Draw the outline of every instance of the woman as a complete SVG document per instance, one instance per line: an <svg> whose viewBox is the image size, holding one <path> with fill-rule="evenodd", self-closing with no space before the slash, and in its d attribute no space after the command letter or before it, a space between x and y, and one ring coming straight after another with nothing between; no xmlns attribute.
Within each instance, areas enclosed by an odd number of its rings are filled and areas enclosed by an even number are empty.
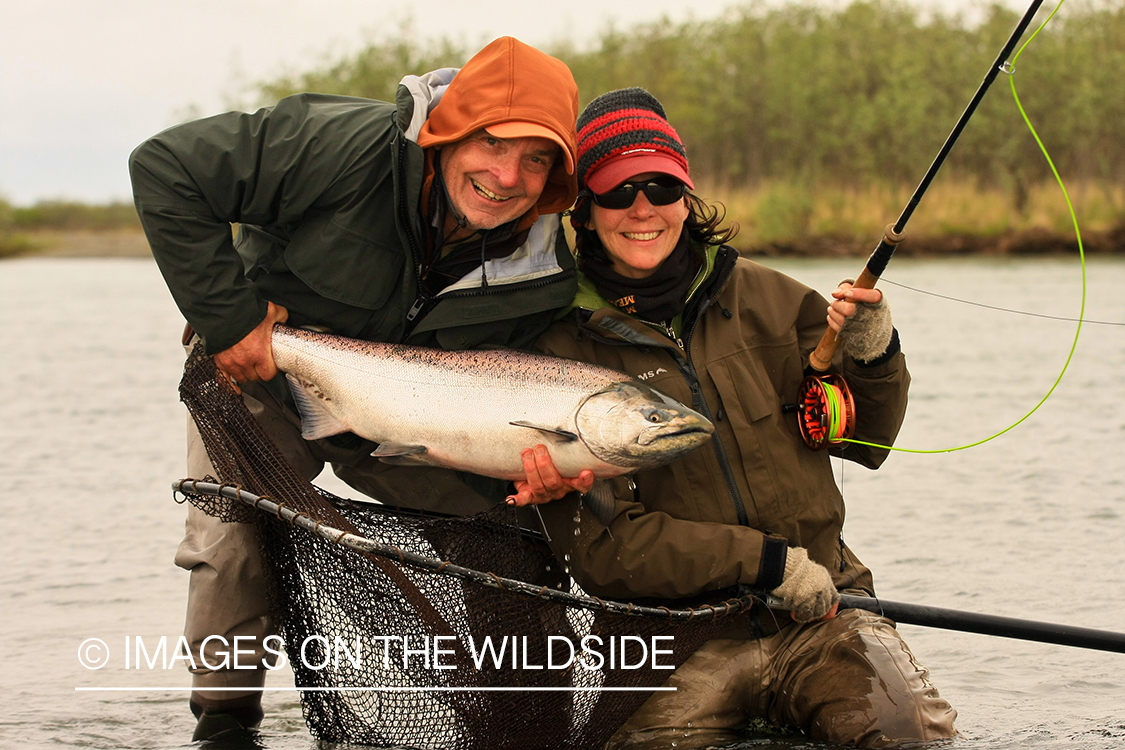
<svg viewBox="0 0 1125 750"><path fill-rule="evenodd" d="M545 353L608 366L635 376L710 417L717 429L712 443L669 465L614 481L615 515L608 529L580 509L577 492L541 506L553 548L588 594L619 599L682 599L743 585L774 591L793 616L758 607L694 654L667 682L678 691L656 693L614 737L614 747L646 740L717 744L738 738L732 732L756 716L803 730L816 739L873 747L951 737L955 713L932 686L890 621L857 609L836 612L838 591L874 595L872 576L843 542L844 506L825 451L812 451L802 443L794 415L783 407L794 402L811 352L825 331L825 298L794 280L742 258L725 243L737 229L721 229L719 212L694 195L685 149L658 101L640 88L610 92L592 101L578 120L580 197L572 215L581 276L578 294L569 311L536 344ZM828 307L828 326L839 332L843 350L832 367L846 376L857 404L856 439L888 446L895 438L905 412L909 377L882 293L841 284ZM590 486L590 475L562 480L544 454L527 453L528 481L518 483L514 503L538 502ZM848 443L832 453L877 469L889 451Z"/></svg>

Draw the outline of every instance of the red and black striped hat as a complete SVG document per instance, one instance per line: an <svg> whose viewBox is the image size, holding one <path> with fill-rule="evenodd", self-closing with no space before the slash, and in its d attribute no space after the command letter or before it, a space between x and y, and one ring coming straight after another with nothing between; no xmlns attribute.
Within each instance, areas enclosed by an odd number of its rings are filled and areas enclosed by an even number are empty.
<svg viewBox="0 0 1125 750"><path fill-rule="evenodd" d="M611 190L636 175L653 172L671 175L693 189L685 147L673 127L669 124L663 107L653 95L641 88L634 87L607 92L590 102L579 117L577 123L578 151L577 172L579 187L600 194Z"/></svg>

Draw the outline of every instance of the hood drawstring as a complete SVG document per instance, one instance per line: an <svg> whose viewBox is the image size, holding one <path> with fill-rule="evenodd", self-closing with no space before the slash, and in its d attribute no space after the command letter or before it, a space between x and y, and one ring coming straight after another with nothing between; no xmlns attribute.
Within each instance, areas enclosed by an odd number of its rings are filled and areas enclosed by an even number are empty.
<svg viewBox="0 0 1125 750"><path fill-rule="evenodd" d="M490 230L485 229L482 233L481 248L481 265L482 277L481 281L482 289L488 289L488 283L486 267L486 250L488 234Z"/></svg>
<svg viewBox="0 0 1125 750"><path fill-rule="evenodd" d="M441 239L432 250L435 257L439 256L442 248L457 229L453 230L448 236L444 234L445 215L447 210L453 216L459 229L465 229L468 225L468 219L459 213L450 198L443 177L441 161L441 149L435 152L433 161L434 177L431 189L431 224L434 230L434 236Z"/></svg>

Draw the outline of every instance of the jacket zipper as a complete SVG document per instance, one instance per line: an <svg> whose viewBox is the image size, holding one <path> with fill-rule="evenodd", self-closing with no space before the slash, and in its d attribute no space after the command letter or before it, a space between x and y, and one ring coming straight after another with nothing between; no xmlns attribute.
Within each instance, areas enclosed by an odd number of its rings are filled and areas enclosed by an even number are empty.
<svg viewBox="0 0 1125 750"><path fill-rule="evenodd" d="M404 164L407 140L404 135L400 135L398 164L399 172L398 177L403 189L398 191L398 205L400 216L400 220L408 236L410 249L414 263L416 280L419 293L417 298L406 316L407 324L411 323L429 301L422 289L422 256L417 237L412 229L413 225L406 204L405 176L402 165ZM408 325L403 338L408 334L411 327Z"/></svg>
<svg viewBox="0 0 1125 750"><path fill-rule="evenodd" d="M549 286L560 281L564 281L576 275L576 271L560 268L559 273L541 279L507 284L493 284L486 288L469 289L442 293L431 297L421 291L406 316L406 320L411 323L431 301L445 299L500 295L508 292L529 290Z"/></svg>
<svg viewBox="0 0 1125 750"><path fill-rule="evenodd" d="M661 324L668 338L675 342L678 347L682 350L685 351L684 343L682 339L676 336L675 332L672 325L666 322Z"/></svg>
<svg viewBox="0 0 1125 750"><path fill-rule="evenodd" d="M689 350L681 344L681 350L677 351L670 346L665 347L672 351L678 367L688 384L692 394L693 408L713 423L715 420L704 397L702 387L691 360ZM750 526L744 502L736 483L730 461L717 431L712 434L711 441L733 504L740 526ZM701 313L710 303L708 299L700 310Z"/></svg>
<svg viewBox="0 0 1125 750"><path fill-rule="evenodd" d="M689 385L693 391L693 400L698 392L698 399L704 410L704 417L714 420L703 398L702 389L690 358L690 341L696 327L704 312L714 301L725 285L733 271L733 264L716 286L715 296L704 298L697 313L692 319L686 332L681 347L685 354L685 360L690 376ZM740 524L744 526L750 526L744 502L739 491L729 459L716 430L712 435L712 442Z"/></svg>
<svg viewBox="0 0 1125 750"><path fill-rule="evenodd" d="M675 342L678 348L663 344L658 344L671 352L679 370L687 382L692 394L693 408L711 421L715 421L704 398L701 384L690 358L690 339L697 323L715 298L704 298L697 314L692 321L684 338L680 339L675 336L670 326L664 325L670 339ZM728 457L717 432L714 432L711 441L740 524L749 527L749 519ZM651 340L631 340L621 329L614 332L632 346L652 346ZM716 287L721 291L734 268L732 268ZM609 343L615 343L591 330L590 334L597 339Z"/></svg>
<svg viewBox="0 0 1125 750"><path fill-rule="evenodd" d="M399 200L400 217L407 231L410 242L410 247L414 262L418 291L417 297L405 317L407 326L403 336L404 340L410 334L417 323L416 319L431 302L439 297L447 298L481 296L512 291L519 291L547 286L561 280L564 281L577 274L574 269L567 270L560 267L560 273L541 279L511 284L501 284L498 290L491 287L459 291L433 296L427 295L423 289L422 276L421 250L415 235L410 229L411 225L406 206L405 191L400 191ZM402 138L399 147L399 165L405 160L406 139Z"/></svg>

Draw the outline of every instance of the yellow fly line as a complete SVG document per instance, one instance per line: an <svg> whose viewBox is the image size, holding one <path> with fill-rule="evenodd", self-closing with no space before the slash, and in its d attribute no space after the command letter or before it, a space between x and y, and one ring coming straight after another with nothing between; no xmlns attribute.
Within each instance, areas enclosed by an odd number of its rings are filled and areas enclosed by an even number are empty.
<svg viewBox="0 0 1125 750"><path fill-rule="evenodd" d="M921 454L947 453L971 448L990 441L1010 431L1033 415L1048 399L1060 383L1070 364L1076 349L1084 317L1087 290L1085 256L1078 220L1064 183L1055 165L1019 99L1015 85L1015 64L1021 54L1058 12L1066 0L1060 0L1057 6L1014 55L1011 60L1002 66L1001 71L1008 75L1013 98L1022 117L1048 164L1059 186L1069 211L1077 240L1081 270L1082 286L1081 302L1076 331L1068 355L1060 372L1051 387L1033 408L1012 424L990 436L967 444L949 448L927 450L903 448L844 438L829 438L829 442L852 443L902 452ZM828 433L832 435L844 434L844 428L829 422ZM836 409L832 409L833 416L843 413Z"/></svg>

